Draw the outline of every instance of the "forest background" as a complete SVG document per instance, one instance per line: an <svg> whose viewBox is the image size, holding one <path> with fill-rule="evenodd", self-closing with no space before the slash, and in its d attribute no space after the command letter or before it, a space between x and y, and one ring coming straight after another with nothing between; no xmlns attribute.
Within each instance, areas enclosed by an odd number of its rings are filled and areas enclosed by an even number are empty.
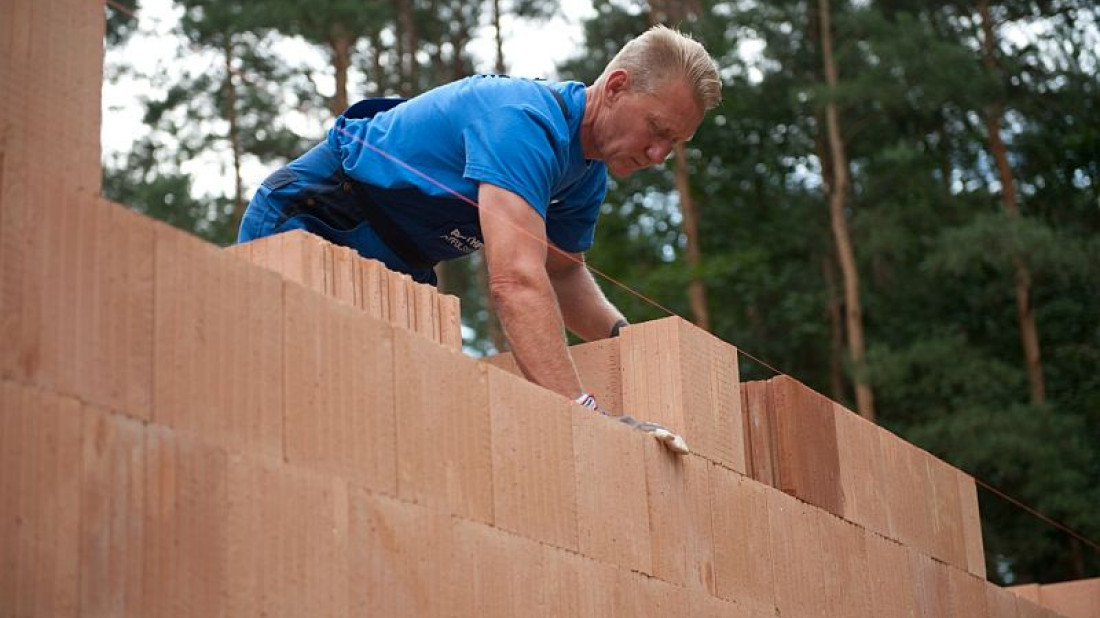
<svg viewBox="0 0 1100 618"><path fill-rule="evenodd" d="M589 260L595 268L1093 540L1100 539L1100 68L1100 11L1091 0L738 0L595 0L583 23L583 42L556 67L558 77L590 83L620 45L655 22L677 26L703 42L722 67L723 103L707 116L695 139L660 167L611 184ZM508 73L502 24L546 24L561 16L562 2L533 0L174 0L170 59L148 68L118 52L142 25L140 2L121 0L108 10L106 85L138 81L150 86L140 98L143 129L128 148L104 155L104 195L222 245L229 244L253 190L247 170L273 170L319 141L337 113L364 96L412 95L476 72L471 48L488 40L495 73ZM1000 583L1048 582L1100 575L1100 551L991 494L979 491L989 578ZM462 298L465 345L475 355L504 349L504 340L486 299L484 267L477 255L441 268L441 288ZM632 321L662 317L664 312L616 286L603 287ZM773 371L742 356L742 379L768 378ZM213 164L231 178L230 189L211 192L208 171Z"/></svg>

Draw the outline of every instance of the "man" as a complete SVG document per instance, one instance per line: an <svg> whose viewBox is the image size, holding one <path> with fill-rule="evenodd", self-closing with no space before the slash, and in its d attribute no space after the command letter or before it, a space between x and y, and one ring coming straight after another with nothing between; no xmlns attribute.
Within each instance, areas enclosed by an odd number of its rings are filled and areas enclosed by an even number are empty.
<svg viewBox="0 0 1100 618"><path fill-rule="evenodd" d="M676 144L687 141L720 98L720 82L715 63L700 44L673 30L658 25L627 43L591 87L575 82L553 83L497 76L475 76L442 86L410 100L366 100L339 117L324 142L265 180L243 217L238 242L293 229L305 229L424 282L435 283L434 263L485 248L491 295L517 363L530 380L596 410L595 401L584 392L562 335L564 326L586 341L615 335L626 322L621 313L608 302L584 264L584 253L592 244L598 212L606 192L608 170L619 178L664 161ZM656 435L678 451L683 441L660 426L627 421Z"/></svg>

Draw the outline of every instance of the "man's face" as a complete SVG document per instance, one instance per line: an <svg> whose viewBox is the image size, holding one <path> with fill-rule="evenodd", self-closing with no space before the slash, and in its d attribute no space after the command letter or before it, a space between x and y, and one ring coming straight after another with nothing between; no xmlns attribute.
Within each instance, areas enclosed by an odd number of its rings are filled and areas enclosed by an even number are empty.
<svg viewBox="0 0 1100 618"><path fill-rule="evenodd" d="M658 164L666 160L675 145L690 140L703 119L703 110L695 101L691 90L684 80L670 79L653 94L630 92L628 82L609 82L608 105L606 121L598 135L600 154L599 158L605 162L610 172L617 177L625 177L638 170Z"/></svg>

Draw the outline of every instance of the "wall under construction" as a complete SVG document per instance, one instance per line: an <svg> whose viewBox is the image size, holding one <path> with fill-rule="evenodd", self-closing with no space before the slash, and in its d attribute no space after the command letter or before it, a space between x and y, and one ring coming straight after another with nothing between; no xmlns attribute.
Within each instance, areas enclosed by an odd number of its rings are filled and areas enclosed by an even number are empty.
<svg viewBox="0 0 1100 618"><path fill-rule="evenodd" d="M620 338L573 347L583 380L606 407L681 429L694 453L678 458L644 435L523 380L507 355L481 362L461 354L457 301L300 232L223 250L99 198L98 119L103 34L102 5L90 0L17 0L0 5L0 497L0 616L701 616L1030 618L1059 615L986 580L974 479L789 379L740 384L735 348L676 318L627 327Z"/></svg>

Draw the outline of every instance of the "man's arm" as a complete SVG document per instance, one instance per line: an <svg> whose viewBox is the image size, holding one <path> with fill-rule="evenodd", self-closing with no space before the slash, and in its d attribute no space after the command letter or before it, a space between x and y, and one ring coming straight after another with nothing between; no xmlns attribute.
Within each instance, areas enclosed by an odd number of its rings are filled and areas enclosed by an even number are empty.
<svg viewBox="0 0 1100 618"><path fill-rule="evenodd" d="M484 247L488 267L490 292L516 361L528 379L572 399L581 394L581 385L574 365L565 345L563 321L554 287L547 270L547 241L544 222L537 212L522 198L514 193L487 183L481 183L479 191L479 217L485 243Z"/></svg>
<svg viewBox="0 0 1100 618"><path fill-rule="evenodd" d="M624 319L622 314L609 302L585 265L583 253L570 254L551 248L547 256L547 270L556 293L566 327L586 342L609 337L616 322Z"/></svg>

